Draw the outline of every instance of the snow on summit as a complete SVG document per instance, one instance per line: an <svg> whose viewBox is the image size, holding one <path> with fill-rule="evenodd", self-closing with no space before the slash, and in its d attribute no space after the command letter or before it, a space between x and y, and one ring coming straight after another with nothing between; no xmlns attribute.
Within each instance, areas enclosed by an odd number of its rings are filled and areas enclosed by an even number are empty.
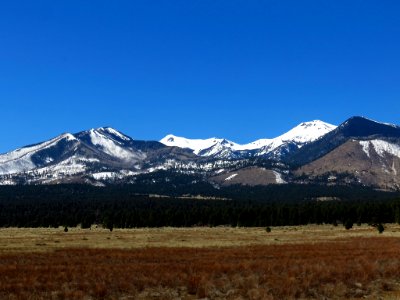
<svg viewBox="0 0 400 300"><path fill-rule="evenodd" d="M189 148L196 154L200 154L204 156L208 156L214 154L216 151L210 148L218 149L218 151L223 151L220 149L228 149L234 151L240 151L264 149L263 154L270 152L288 142L298 144L299 148L303 144L314 141L329 132L335 129L337 126L318 120L307 122L303 122L289 131L278 137L269 139L260 139L247 144L239 144L223 139L216 138L202 139L189 139L182 137L175 136L171 134L160 140L160 142L168 146L174 146L182 148ZM203 151L207 149L211 151Z"/></svg>
<svg viewBox="0 0 400 300"><path fill-rule="evenodd" d="M241 146L239 150L246 150L261 149L259 155L267 154L284 145L290 143L294 143L300 148L303 144L311 142L316 140L322 136L335 129L337 126L317 120L308 122L304 122L295 127L289 131L275 138L271 139L261 139L251 143Z"/></svg>
<svg viewBox="0 0 400 300"><path fill-rule="evenodd" d="M319 120L315 120L308 122L304 122L295 127L286 133L276 138L284 141L291 141L299 143L305 143L314 141L320 137L333 130L338 126L330 124L324 122Z"/></svg>

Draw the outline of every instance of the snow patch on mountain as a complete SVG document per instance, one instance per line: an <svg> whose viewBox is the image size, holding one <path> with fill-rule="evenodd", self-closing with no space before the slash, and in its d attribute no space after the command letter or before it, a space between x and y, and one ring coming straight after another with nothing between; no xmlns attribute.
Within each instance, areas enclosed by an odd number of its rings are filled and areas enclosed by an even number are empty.
<svg viewBox="0 0 400 300"><path fill-rule="evenodd" d="M92 177L97 180L110 179L117 177L118 173L114 172L97 172L99 173L95 173L91 174Z"/></svg>
<svg viewBox="0 0 400 300"><path fill-rule="evenodd" d="M70 176L78 174L82 174L86 171L86 167L85 160L78 156L73 156L62 161L55 165L48 166L36 169L28 172L30 174L35 175L36 179L43 179L48 182L64 178L67 176Z"/></svg>
<svg viewBox="0 0 400 300"><path fill-rule="evenodd" d="M370 157L370 153L369 150L370 146L370 142L368 141L359 141L359 143L362 147L363 152L366 153L367 156Z"/></svg>
<svg viewBox="0 0 400 300"><path fill-rule="evenodd" d="M362 147L364 152L370 157L371 146L372 147L378 155L382 157L386 154L390 154L392 155L400 158L400 147L399 145L380 140L376 139L378 140L363 141L359 141L359 142Z"/></svg>
<svg viewBox="0 0 400 300"><path fill-rule="evenodd" d="M277 184L283 184L287 183L282 177L282 176L279 172L275 171L273 171L274 174L276 179L275 179Z"/></svg>
<svg viewBox="0 0 400 300"><path fill-rule="evenodd" d="M95 179L96 180L118 179L121 179L128 176L131 176L140 174L140 172L135 172L128 170L121 170L117 172L111 172L107 171L103 172L99 172L91 174L91 177Z"/></svg>
<svg viewBox="0 0 400 300"><path fill-rule="evenodd" d="M225 177L225 181L230 181L231 180L239 174L234 173L236 174L233 174L229 176L226 178Z"/></svg>
<svg viewBox="0 0 400 300"><path fill-rule="evenodd" d="M137 158L137 154L127 149L122 147L120 142L116 141L103 133L101 130L91 129L89 133L91 141L94 145L99 146L102 150L104 152L113 157L116 157L123 160L128 161Z"/></svg>
<svg viewBox="0 0 400 300"><path fill-rule="evenodd" d="M21 159L13 161L1 162L0 169L0 175L17 173L22 172L33 169L37 166L31 161L30 157L24 157Z"/></svg>

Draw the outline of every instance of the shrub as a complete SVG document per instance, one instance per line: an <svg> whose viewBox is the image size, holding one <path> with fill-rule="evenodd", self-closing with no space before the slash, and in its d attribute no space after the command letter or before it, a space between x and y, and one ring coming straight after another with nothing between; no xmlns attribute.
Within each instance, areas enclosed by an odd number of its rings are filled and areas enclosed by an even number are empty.
<svg viewBox="0 0 400 300"><path fill-rule="evenodd" d="M377 229L380 234L383 233L384 229L385 229L383 225L380 223L379 224L378 223L376 227Z"/></svg>
<svg viewBox="0 0 400 300"><path fill-rule="evenodd" d="M352 228L353 226L353 222L350 220L346 220L348 221L345 221L344 225L346 230L348 230Z"/></svg>
<svg viewBox="0 0 400 300"><path fill-rule="evenodd" d="M269 227L265 227L267 228L265 229L267 233L270 233L271 232L271 228L268 226Z"/></svg>

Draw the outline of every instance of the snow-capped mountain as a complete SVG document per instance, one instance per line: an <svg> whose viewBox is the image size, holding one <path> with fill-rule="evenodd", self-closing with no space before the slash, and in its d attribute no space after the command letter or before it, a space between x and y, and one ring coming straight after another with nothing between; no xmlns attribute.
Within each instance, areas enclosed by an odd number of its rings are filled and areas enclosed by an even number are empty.
<svg viewBox="0 0 400 300"><path fill-rule="evenodd" d="M293 128L289 131L275 138L271 139L261 139L248 144L242 145L238 150L245 150L260 149L264 147L269 147L273 149L278 147L287 142L297 143L299 145L314 141L329 132L336 128L336 126L319 120L316 120L308 122L304 122Z"/></svg>
<svg viewBox="0 0 400 300"><path fill-rule="evenodd" d="M96 128L74 134L66 133L45 142L21 148L5 154L0 155L0 175L7 180L20 177L31 178L28 182L53 182L73 176L89 176L96 177L97 173L113 172L129 174L143 170L145 164L151 166L156 161L162 161L178 157L182 160L189 154L182 150L170 149L157 141L137 141L110 127Z"/></svg>
<svg viewBox="0 0 400 300"><path fill-rule="evenodd" d="M0 155L0 184L28 184L85 183L96 184L134 182L139 175L145 173L151 177L153 172L161 170L168 170L182 174L196 174L204 180L220 186L235 184L255 185L297 183L361 184L386 189L400 189L400 127L391 124L381 123L361 117L352 117L337 127L320 121L303 122L284 134L272 139L261 139L248 144L242 145L223 139L192 140L170 135L160 141L138 141L110 127L103 127L79 132L75 134L66 133L44 142L28 146Z"/></svg>
<svg viewBox="0 0 400 300"><path fill-rule="evenodd" d="M352 117L343 123L334 130L312 143L306 145L290 156L290 162L294 163L301 167L295 171L295 174L308 178L307 180L322 181L328 180L332 183L336 183L339 181L346 183L354 183L386 189L400 189L400 127L390 124L377 122L363 117Z"/></svg>
<svg viewBox="0 0 400 300"><path fill-rule="evenodd" d="M316 120L308 122L304 122L295 127L282 135L270 140L266 140L256 141L255 143L263 146L257 151L256 156L266 156L272 158L279 159L286 156L291 152L300 148L306 144L313 142L318 139L330 132L336 128L336 126L328 123L323 122L319 120Z"/></svg>
<svg viewBox="0 0 400 300"><path fill-rule="evenodd" d="M34 145L21 148L6 154L0 155L0 175L17 173L29 171L38 168L68 161L72 164L77 161L81 160L93 162L102 160L111 162L117 164L123 162L129 162L133 164L138 161L142 160L147 156L142 151L133 147L134 140L111 128L107 127L97 128L75 134L66 133L45 142Z"/></svg>
<svg viewBox="0 0 400 300"><path fill-rule="evenodd" d="M224 139L219 138L201 139L189 139L175 136L170 134L159 141L168 146L173 146L191 149L196 155L227 159L232 158L244 158L256 156L263 156L278 159L291 151L300 148L305 144L316 140L327 133L335 129L336 126L318 120L307 122L302 123L280 136L270 139L260 139L247 144L240 144Z"/></svg>
<svg viewBox="0 0 400 300"><path fill-rule="evenodd" d="M400 127L396 125L378 122L364 117L355 116L350 118L341 124L335 129L329 132L320 138L311 143L307 144L298 151L292 154L288 160L291 162L302 165L315 160L325 155L347 141L353 139L360 141L367 141L378 138L383 140L388 139L393 139L397 140L400 136Z"/></svg>

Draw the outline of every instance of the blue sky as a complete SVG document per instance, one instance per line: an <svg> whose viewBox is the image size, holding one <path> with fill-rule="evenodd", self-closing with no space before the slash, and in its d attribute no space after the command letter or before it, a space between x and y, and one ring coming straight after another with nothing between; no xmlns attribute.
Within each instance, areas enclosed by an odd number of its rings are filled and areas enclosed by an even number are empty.
<svg viewBox="0 0 400 300"><path fill-rule="evenodd" d="M318 119L337 124L354 115L362 115L385 122L400 123L400 1L337 0L333 1L238 0L112 1L17 1L3 1L0 5L0 152L47 139L63 132L75 132L93 127L112 126L137 139L159 139L169 133L194 138L223 137L242 143L260 138L277 136L303 121Z"/></svg>

